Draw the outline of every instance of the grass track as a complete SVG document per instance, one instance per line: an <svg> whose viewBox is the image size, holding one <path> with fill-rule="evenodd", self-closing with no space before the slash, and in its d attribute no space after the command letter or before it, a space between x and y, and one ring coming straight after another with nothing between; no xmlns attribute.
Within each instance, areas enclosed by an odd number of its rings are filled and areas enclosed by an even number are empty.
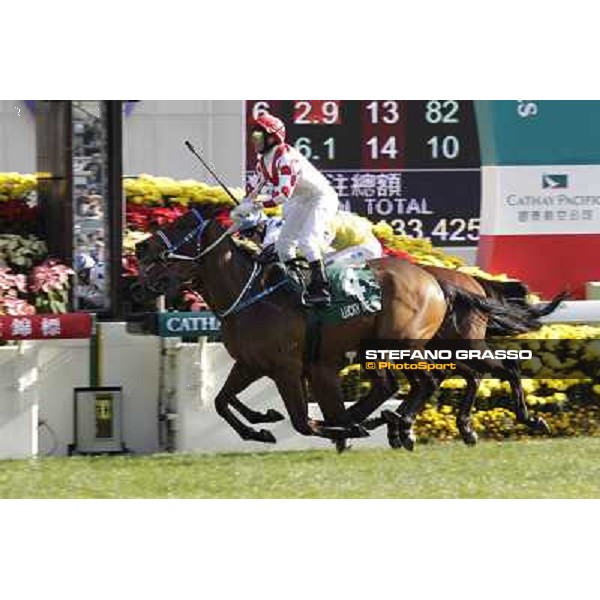
<svg viewBox="0 0 600 600"><path fill-rule="evenodd" d="M417 446L415 452L384 450L353 450L340 456L332 450L296 452L267 452L258 454L178 455L55 458L0 462L0 498L596 498L600 497L600 438L568 438L570 439L503 442L482 442L474 448L468 448L459 443L441 443Z"/></svg>

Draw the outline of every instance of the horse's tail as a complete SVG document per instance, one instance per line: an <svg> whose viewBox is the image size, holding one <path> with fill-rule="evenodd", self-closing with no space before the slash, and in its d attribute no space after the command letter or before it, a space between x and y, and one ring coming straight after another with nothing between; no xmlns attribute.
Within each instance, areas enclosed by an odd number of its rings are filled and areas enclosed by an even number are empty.
<svg viewBox="0 0 600 600"><path fill-rule="evenodd" d="M539 318L540 317L546 316L554 312L563 301L570 297L570 293L567 291L562 291L554 297L551 301L546 304L540 305L528 305L528 308L531 313L532 314Z"/></svg>
<svg viewBox="0 0 600 600"><path fill-rule="evenodd" d="M474 276L474 278L484 289L487 297L502 303L507 302L525 302L529 291L526 284L518 280L511 280L507 281L487 279L479 276Z"/></svg>
<svg viewBox="0 0 600 600"><path fill-rule="evenodd" d="M474 277L485 290L487 297L505 306L509 305L514 307L518 307L525 311L531 318L536 319L546 316L555 311L562 302L570 296L569 291L563 291L558 294L549 302L545 304L530 304L527 300L528 288L523 282L517 281L502 281L485 279L480 277ZM493 335L505 335L504 333L500 333L493 331Z"/></svg>
<svg viewBox="0 0 600 600"><path fill-rule="evenodd" d="M548 314L557 307L561 300L560 295L552 301L553 307L532 310L532 306L518 302L500 301L493 298L487 298L467 291L447 282L443 284L445 293L453 306L461 306L465 309L481 315L487 318L487 335L509 336L532 331L540 328L542 324L539 320L541 313ZM453 314L457 312L452 309Z"/></svg>

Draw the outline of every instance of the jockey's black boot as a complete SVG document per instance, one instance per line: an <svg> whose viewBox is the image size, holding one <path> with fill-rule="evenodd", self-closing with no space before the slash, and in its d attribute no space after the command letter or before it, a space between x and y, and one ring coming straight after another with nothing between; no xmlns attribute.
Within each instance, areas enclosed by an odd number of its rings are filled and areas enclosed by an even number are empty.
<svg viewBox="0 0 600 600"><path fill-rule="evenodd" d="M296 259L291 259L284 262L285 269L288 276L295 284L299 286L301 290L304 289L304 281L301 273L298 266Z"/></svg>
<svg viewBox="0 0 600 600"><path fill-rule="evenodd" d="M321 260L317 260L309 263L311 270L311 281L307 289L307 292L305 298L306 303L313 306L329 306L331 303L331 296L327 277L323 261Z"/></svg>

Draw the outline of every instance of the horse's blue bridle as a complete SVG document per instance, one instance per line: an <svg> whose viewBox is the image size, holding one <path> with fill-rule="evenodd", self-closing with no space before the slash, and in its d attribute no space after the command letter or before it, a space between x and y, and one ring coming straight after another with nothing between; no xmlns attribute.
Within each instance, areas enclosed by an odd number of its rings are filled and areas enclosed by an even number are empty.
<svg viewBox="0 0 600 600"><path fill-rule="evenodd" d="M160 257L167 259L192 260L196 260L205 254L214 247L216 243L210 246L206 249L193 257L177 254L176 251L196 236L198 248L200 247L201 237L206 228L212 219L205 219L197 209L192 208L191 211L198 221L198 225L182 238L177 244L173 244L166 234L162 230L158 230L157 234L163 242L167 249ZM218 243L226 236L224 235L216 241Z"/></svg>
<svg viewBox="0 0 600 600"><path fill-rule="evenodd" d="M229 235L235 226L230 227L215 241L195 256L189 256L177 254L176 251L196 236L198 250L200 248L201 238L204 231L211 221L211 219L205 219L197 209L193 208L191 211L198 221L198 225L186 235L177 244L173 244L162 230L157 231L157 234L163 242L167 248L162 258L167 259L174 259L190 261L195 261L207 254L225 238ZM252 305L275 291L285 284L285 280L280 281L247 300L243 301L244 298L259 274L261 267L259 263L255 262L251 273L246 283L238 296L230 306L229 308L223 311L214 311L218 318L223 318L229 315L234 314Z"/></svg>

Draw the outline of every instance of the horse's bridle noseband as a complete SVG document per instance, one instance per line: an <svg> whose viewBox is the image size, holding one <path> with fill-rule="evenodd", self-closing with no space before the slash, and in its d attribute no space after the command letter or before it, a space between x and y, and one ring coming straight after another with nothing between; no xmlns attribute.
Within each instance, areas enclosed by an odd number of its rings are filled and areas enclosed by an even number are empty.
<svg viewBox="0 0 600 600"><path fill-rule="evenodd" d="M191 211L198 221L198 225L176 244L173 244L162 230L158 230L156 234L158 235L167 248L160 255L160 260L168 260L173 259L189 261L195 261L201 258L207 254L232 232L235 226L233 225L229 228L216 240L205 249L200 251L202 234L213 219L205 219L197 209L193 208ZM176 251L192 239L196 236L198 253L194 256L178 255Z"/></svg>

